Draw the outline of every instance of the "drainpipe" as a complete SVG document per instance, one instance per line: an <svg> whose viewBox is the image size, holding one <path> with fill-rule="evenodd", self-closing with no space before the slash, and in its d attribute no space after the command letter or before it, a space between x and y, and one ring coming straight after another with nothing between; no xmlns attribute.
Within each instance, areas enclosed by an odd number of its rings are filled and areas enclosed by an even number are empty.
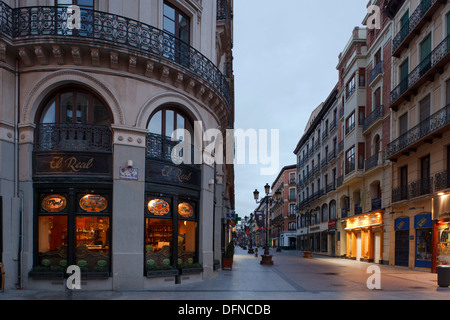
<svg viewBox="0 0 450 320"><path fill-rule="evenodd" d="M23 249L23 192L20 192L19 187L19 177L18 179L19 171L19 135L18 130L20 103L20 80L19 61L17 58L16 63L16 70L15 75L16 79L15 83L16 87L15 89L16 95L16 104L14 110L15 117L14 122L14 189L14 199L20 198L19 218L18 257L18 278L17 283L18 289L22 289L22 271Z"/></svg>

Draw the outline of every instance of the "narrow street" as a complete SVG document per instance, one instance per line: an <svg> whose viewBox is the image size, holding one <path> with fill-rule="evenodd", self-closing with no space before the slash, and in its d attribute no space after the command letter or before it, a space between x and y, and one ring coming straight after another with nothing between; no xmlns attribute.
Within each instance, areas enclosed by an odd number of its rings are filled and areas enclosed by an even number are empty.
<svg viewBox="0 0 450 320"><path fill-rule="evenodd" d="M286 251L279 253L273 252L274 266L261 266L260 259L237 247L232 271L220 270L216 279L199 283L183 284L139 291L107 292L68 291L64 294L52 292L26 291L11 291L4 293L0 293L0 300L176 300L197 301L208 300L245 301L308 300L450 300L450 288L439 288L437 284L437 275L424 271L412 270L401 267L383 266L350 260L313 255L313 259L303 259L301 253L292 251ZM368 272L368 266L379 266L381 273L381 290L371 290L367 288L367 281L372 274Z"/></svg>

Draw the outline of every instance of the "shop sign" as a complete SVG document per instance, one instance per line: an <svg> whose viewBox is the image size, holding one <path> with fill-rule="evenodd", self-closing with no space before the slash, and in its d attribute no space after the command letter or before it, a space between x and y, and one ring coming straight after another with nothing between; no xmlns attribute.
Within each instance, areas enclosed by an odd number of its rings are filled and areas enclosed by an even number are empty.
<svg viewBox="0 0 450 320"><path fill-rule="evenodd" d="M433 216L433 220L437 220L450 219L450 195L443 195L445 196L440 196L433 199L433 210L432 214Z"/></svg>
<svg viewBox="0 0 450 320"><path fill-rule="evenodd" d="M83 174L93 174L100 175L104 174L111 175L111 167L112 159L111 155L99 154L94 155L90 154L51 154L42 153L42 154L34 154L34 171L36 175L59 174L68 174L72 175Z"/></svg>
<svg viewBox="0 0 450 320"><path fill-rule="evenodd" d="M106 198L99 195L86 195L80 199L79 204L82 210L83 210L90 213L98 213L103 211L107 208L108 204Z"/></svg>
<svg viewBox="0 0 450 320"><path fill-rule="evenodd" d="M50 212L59 212L63 211L66 207L67 206L67 202L66 198L60 195L49 195L42 200L42 206L45 211Z"/></svg>
<svg viewBox="0 0 450 320"><path fill-rule="evenodd" d="M194 210L193 206L188 203L180 203L178 206L178 213L184 218L191 218L194 214Z"/></svg>
<svg viewBox="0 0 450 320"><path fill-rule="evenodd" d="M414 223L416 229L423 228L432 228L432 215L430 214L421 214L423 215L419 215L415 216Z"/></svg>
<svg viewBox="0 0 450 320"><path fill-rule="evenodd" d="M378 213L376 214L368 214L347 219L347 228L345 229L352 229L366 227L374 226L382 224L382 215Z"/></svg>
<svg viewBox="0 0 450 320"><path fill-rule="evenodd" d="M200 187L200 177L198 169L185 166L179 166L151 161L147 161L146 170L146 180L152 182L157 182L177 185L180 186L191 186Z"/></svg>
<svg viewBox="0 0 450 320"><path fill-rule="evenodd" d="M336 230L336 220L331 220L333 221L329 221L328 224L328 229L331 230Z"/></svg>
<svg viewBox="0 0 450 320"><path fill-rule="evenodd" d="M170 211L170 206L168 202L164 200L160 199L154 199L148 202L148 209L151 214L158 216L163 216L167 215Z"/></svg>
<svg viewBox="0 0 450 320"><path fill-rule="evenodd" d="M395 231L408 230L410 229L410 219L408 218L399 218L395 220Z"/></svg>

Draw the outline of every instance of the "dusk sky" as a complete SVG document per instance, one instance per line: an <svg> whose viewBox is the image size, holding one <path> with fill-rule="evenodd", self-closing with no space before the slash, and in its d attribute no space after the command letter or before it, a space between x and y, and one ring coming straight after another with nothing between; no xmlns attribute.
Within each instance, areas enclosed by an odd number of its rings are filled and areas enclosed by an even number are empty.
<svg viewBox="0 0 450 320"><path fill-rule="evenodd" d="M268 130L268 141L271 142L270 130L279 130L279 164L274 175L261 175L261 168L268 168L270 165L263 165L258 153L258 165L250 164L236 164L235 168L236 182L236 211L240 217L248 216L257 208L253 196L253 192L257 187L262 197L265 183L272 184L282 167L297 163L293 152L303 133L311 112L325 101L338 80L337 66L339 53L343 50L350 38L355 26L362 27L362 22L366 14L368 1L358 0L337 1L333 0L319 1L293 0L284 0L277 2L269 0L235 0L234 5L234 62L236 101L236 129L261 129Z"/></svg>

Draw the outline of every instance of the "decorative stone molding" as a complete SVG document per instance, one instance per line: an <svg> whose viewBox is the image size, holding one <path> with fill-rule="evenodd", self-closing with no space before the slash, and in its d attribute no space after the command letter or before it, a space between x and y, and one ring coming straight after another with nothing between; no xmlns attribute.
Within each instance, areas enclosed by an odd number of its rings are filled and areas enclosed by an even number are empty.
<svg viewBox="0 0 450 320"><path fill-rule="evenodd" d="M112 125L113 133L113 143L119 145L139 147L142 148L146 148L146 144L147 130L143 130L141 129L118 126Z"/></svg>
<svg viewBox="0 0 450 320"><path fill-rule="evenodd" d="M71 51L74 63L77 65L82 65L82 61L81 50L79 47L72 47Z"/></svg>
<svg viewBox="0 0 450 320"><path fill-rule="evenodd" d="M58 65L64 65L64 53L62 49L59 45L53 45L52 48L53 55Z"/></svg>
<svg viewBox="0 0 450 320"><path fill-rule="evenodd" d="M35 85L26 98L21 110L20 123L32 123L39 104L47 93L58 86L58 83L62 83L68 80L82 83L85 85L95 89L107 102L115 119L115 123L124 125L125 121L123 110L117 98L106 85L91 75L77 70L61 70L50 74L43 78Z"/></svg>

